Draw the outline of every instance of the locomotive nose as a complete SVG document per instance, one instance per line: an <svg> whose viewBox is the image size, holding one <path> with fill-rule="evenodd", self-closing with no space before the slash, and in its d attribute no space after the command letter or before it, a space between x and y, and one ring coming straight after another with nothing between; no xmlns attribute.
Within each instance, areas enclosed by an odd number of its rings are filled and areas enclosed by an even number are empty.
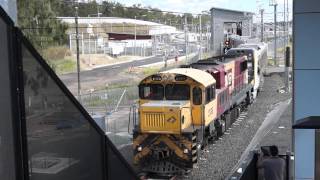
<svg viewBox="0 0 320 180"><path fill-rule="evenodd" d="M161 105L157 103L151 102L150 102L141 106L140 111L140 122L141 127L140 127L142 132L155 133L181 134L182 125L186 123L185 116L183 109L188 108L188 103L186 102L176 102L166 103L166 104L162 102Z"/></svg>

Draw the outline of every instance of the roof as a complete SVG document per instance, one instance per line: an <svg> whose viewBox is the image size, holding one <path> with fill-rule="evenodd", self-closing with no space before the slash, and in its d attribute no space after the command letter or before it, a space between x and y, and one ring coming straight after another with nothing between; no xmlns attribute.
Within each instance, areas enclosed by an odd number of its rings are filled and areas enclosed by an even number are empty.
<svg viewBox="0 0 320 180"><path fill-rule="evenodd" d="M295 122L295 124L291 127L294 129L320 129L320 117L318 116L309 116L311 117L307 117L303 119L301 119Z"/></svg>
<svg viewBox="0 0 320 180"><path fill-rule="evenodd" d="M135 40L133 39L140 40L150 40L152 38L151 35L137 35L131 34L111 33L106 33L109 35L108 40Z"/></svg>
<svg viewBox="0 0 320 180"><path fill-rule="evenodd" d="M148 33L149 35L168 34L172 34L179 33L181 32L176 29L176 27L171 26L153 22L135 19L116 17L79 17L78 19L78 23L81 24L90 24L95 27L95 24L123 24L124 26L127 24L135 24L139 26L146 26L149 28ZM57 19L58 19L65 23L69 24L73 24L76 22L75 21L74 17L57 17Z"/></svg>
<svg viewBox="0 0 320 180"><path fill-rule="evenodd" d="M234 10L221 8L213 7L209 10L211 11L214 10L218 10L227 11L239 13L246 13L251 15L255 14L252 12L244 11Z"/></svg>
<svg viewBox="0 0 320 180"><path fill-rule="evenodd" d="M196 69L190 68L176 68L167 71L161 72L159 73L168 73L184 75L191 78L201 84L205 86L206 87L210 85L215 83L216 82L214 78L208 73L204 71Z"/></svg>

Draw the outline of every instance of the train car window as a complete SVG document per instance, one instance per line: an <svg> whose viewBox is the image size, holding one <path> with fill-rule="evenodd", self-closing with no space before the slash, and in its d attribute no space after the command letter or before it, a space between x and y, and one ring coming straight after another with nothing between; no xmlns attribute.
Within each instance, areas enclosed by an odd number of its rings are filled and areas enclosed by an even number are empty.
<svg viewBox="0 0 320 180"><path fill-rule="evenodd" d="M206 103L208 103L212 101L215 97L215 87L216 86L212 85L206 88Z"/></svg>
<svg viewBox="0 0 320 180"><path fill-rule="evenodd" d="M208 88L210 87L206 88L206 103L209 103L210 101L210 88Z"/></svg>
<svg viewBox="0 0 320 180"><path fill-rule="evenodd" d="M213 84L211 87L212 97L212 99L211 100L215 99L215 86Z"/></svg>
<svg viewBox="0 0 320 180"><path fill-rule="evenodd" d="M144 84L139 86L139 95L141 99L158 100L162 100L164 96L164 87L160 84Z"/></svg>
<svg viewBox="0 0 320 180"><path fill-rule="evenodd" d="M247 61L243 61L242 63L241 61L240 69L241 67L241 72L245 71L247 68Z"/></svg>
<svg viewBox="0 0 320 180"><path fill-rule="evenodd" d="M167 100L190 100L190 89L189 85L181 84L167 84L165 88L165 96Z"/></svg>
<svg viewBox="0 0 320 180"><path fill-rule="evenodd" d="M201 88L197 87L193 88L193 93L192 91L193 95L193 104L196 105L201 105L202 103L202 92Z"/></svg>

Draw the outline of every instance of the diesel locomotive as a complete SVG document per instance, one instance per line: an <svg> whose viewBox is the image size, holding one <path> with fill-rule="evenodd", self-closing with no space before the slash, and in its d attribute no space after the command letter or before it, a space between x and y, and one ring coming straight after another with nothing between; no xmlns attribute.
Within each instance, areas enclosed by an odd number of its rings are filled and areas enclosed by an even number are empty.
<svg viewBox="0 0 320 180"><path fill-rule="evenodd" d="M197 162L201 148L218 138L224 133L239 116L241 111L254 101L255 96L255 84L258 80L259 63L259 59L251 57L249 61L248 55L239 54L235 55L227 55L208 58L189 65L157 73L144 78L139 85L138 120L133 132L133 136L134 164L141 166L142 170L149 173L166 174L174 174L190 170Z"/></svg>

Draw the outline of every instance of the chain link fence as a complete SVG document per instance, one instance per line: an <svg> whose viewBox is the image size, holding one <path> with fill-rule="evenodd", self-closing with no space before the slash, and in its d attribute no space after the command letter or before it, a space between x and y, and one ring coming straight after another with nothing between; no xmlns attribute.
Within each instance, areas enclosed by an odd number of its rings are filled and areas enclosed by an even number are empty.
<svg viewBox="0 0 320 180"><path fill-rule="evenodd" d="M94 91L81 95L81 102L82 104L101 128L103 129L114 144L119 148L124 145L132 142L132 137L129 131L131 131L133 126L129 124L129 120L130 112L132 117L132 111L130 108L135 104L138 99L138 87L134 86L129 87L119 88L112 89L108 89L99 91Z"/></svg>
<svg viewBox="0 0 320 180"><path fill-rule="evenodd" d="M130 86L132 87L121 88L109 89L98 91L94 91L84 94L81 95L81 101L82 105L86 108L88 112L93 114L96 113L101 113L106 114L119 111L121 109L130 107L131 105L135 103L138 98L138 88L134 86Z"/></svg>

